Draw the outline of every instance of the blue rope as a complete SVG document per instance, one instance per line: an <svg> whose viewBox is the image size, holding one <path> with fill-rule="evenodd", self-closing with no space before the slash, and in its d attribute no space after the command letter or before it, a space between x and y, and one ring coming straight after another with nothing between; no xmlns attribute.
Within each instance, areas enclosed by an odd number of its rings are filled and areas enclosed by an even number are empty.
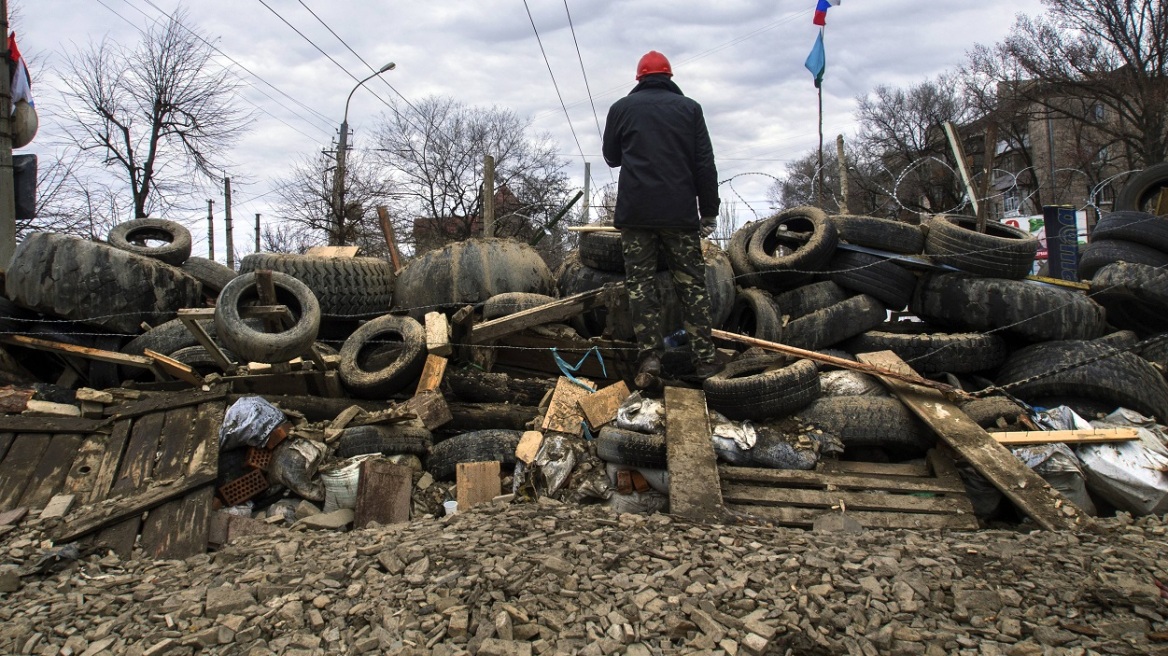
<svg viewBox="0 0 1168 656"><path fill-rule="evenodd" d="M598 347L594 346L585 353L577 364L573 366L564 361L555 347L551 348L552 355L556 363L563 375L573 383L593 393L597 391L596 388L586 384L575 377L573 373L578 372L589 356L594 353L601 367L602 373L607 379L606 368Z"/></svg>

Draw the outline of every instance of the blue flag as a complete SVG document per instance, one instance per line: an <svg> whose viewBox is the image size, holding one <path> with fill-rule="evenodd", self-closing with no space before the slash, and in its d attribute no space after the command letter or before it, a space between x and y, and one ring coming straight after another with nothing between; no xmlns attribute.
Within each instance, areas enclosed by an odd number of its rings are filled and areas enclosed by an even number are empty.
<svg viewBox="0 0 1168 656"><path fill-rule="evenodd" d="M805 62L805 67L813 74L815 87L820 88L825 70L825 52L823 42L823 32L821 30L812 49Z"/></svg>

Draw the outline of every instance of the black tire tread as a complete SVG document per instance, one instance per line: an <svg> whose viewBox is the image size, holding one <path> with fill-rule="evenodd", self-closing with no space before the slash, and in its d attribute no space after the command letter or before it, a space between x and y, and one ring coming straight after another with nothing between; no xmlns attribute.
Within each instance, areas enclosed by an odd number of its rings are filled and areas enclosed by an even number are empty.
<svg viewBox="0 0 1168 656"><path fill-rule="evenodd" d="M605 462L633 467L642 467L656 469L667 469L666 446L664 435L648 434L619 428L610 424L601 428L596 440L597 456Z"/></svg>
<svg viewBox="0 0 1168 656"><path fill-rule="evenodd" d="M192 235L186 227L176 222L157 218L139 218L116 224L108 235L108 242L115 248L161 261L174 266L180 266L189 258L192 248ZM149 246L144 243L144 239L156 239L166 242L159 246Z"/></svg>
<svg viewBox="0 0 1168 656"><path fill-rule="evenodd" d="M425 427L403 424L373 425L351 427L343 430L337 442L335 455L340 458L345 458L374 453L380 453L388 455L399 454L415 454L423 457L429 454L432 444L432 435Z"/></svg>
<svg viewBox="0 0 1168 656"><path fill-rule="evenodd" d="M365 257L328 257L291 254L253 253L244 257L240 264L240 274L266 269L287 274L306 284L318 298L323 318L356 319L379 316L389 311L393 302L394 274L391 264L379 258Z"/></svg>
<svg viewBox="0 0 1168 656"><path fill-rule="evenodd" d="M453 480L457 464L471 462L485 462L498 461L506 466L515 466L515 452L523 431L504 429L484 429L460 434L434 444L426 461L427 470L438 480Z"/></svg>
<svg viewBox="0 0 1168 656"><path fill-rule="evenodd" d="M1002 223L987 222L985 234L976 231L976 218L940 215L929 221L924 253L936 262L949 265L961 270L983 276L1019 279L1030 274L1039 244L1038 240L1025 231Z"/></svg>
<svg viewBox="0 0 1168 656"><path fill-rule="evenodd" d="M813 361L804 359L793 362L782 356L739 359L726 365L723 370L702 382L708 405L731 419L763 420L783 417L808 405L820 396L821 391L817 366Z"/></svg>

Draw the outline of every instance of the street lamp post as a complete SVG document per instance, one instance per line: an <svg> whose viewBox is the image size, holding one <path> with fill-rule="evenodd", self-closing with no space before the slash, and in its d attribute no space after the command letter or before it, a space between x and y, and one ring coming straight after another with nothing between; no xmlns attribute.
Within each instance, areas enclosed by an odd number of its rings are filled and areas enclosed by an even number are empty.
<svg viewBox="0 0 1168 656"><path fill-rule="evenodd" d="M345 204L344 200L345 190L346 154L348 143L348 129L347 116L351 99L356 90L369 80L396 67L395 62L389 62L373 73L358 82L349 93L346 101L336 156L336 169L334 179L333 201L334 207L334 234L330 235L329 245L345 245L344 225L345 221Z"/></svg>

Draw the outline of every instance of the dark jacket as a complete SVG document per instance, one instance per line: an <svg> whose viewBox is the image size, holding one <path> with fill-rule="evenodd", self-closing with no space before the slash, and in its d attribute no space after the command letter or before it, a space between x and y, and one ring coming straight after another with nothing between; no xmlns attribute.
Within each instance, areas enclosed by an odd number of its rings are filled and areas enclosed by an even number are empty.
<svg viewBox="0 0 1168 656"><path fill-rule="evenodd" d="M717 216L719 207L717 174L711 142L700 104L689 98L663 73L644 77L628 95L614 103L609 110L603 137L603 154L610 167L621 167L614 221L615 227L698 229L700 216Z"/></svg>

